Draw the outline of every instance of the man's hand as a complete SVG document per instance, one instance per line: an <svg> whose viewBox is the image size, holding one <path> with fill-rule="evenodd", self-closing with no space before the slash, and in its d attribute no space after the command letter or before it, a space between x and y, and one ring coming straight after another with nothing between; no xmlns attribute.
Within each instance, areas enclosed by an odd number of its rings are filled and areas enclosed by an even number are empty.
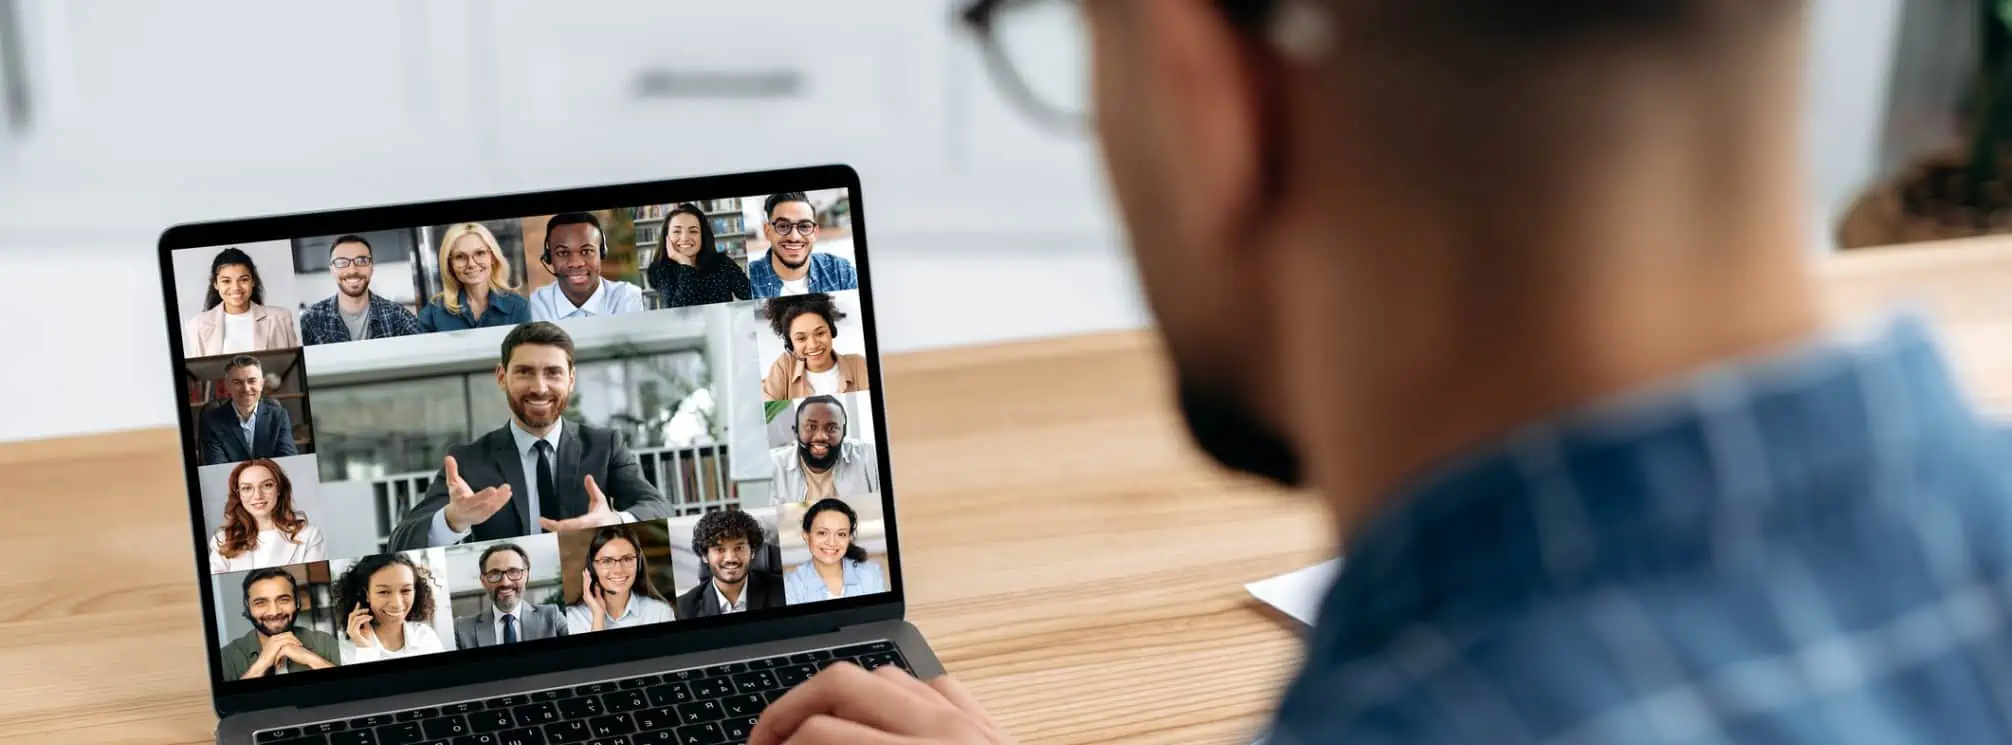
<svg viewBox="0 0 2012 745"><path fill-rule="evenodd" d="M269 666L280 658L288 645L298 645L299 641L291 631L275 635L262 636L260 654L255 662L255 666Z"/></svg>
<svg viewBox="0 0 2012 745"><path fill-rule="evenodd" d="M449 456L444 459L444 475L447 485L449 502L442 512L449 529L457 534L465 532L474 525L485 521L510 502L513 490L507 483L475 491L460 477L455 457Z"/></svg>
<svg viewBox="0 0 2012 745"><path fill-rule="evenodd" d="M546 518L540 518L540 524L545 532L553 532L586 530L621 523L621 517L609 508L607 500L592 476L588 475L584 480L584 486L589 498L588 512L577 517L557 520Z"/></svg>
<svg viewBox="0 0 2012 745"><path fill-rule="evenodd" d="M285 646L281 653L282 657L298 665L312 669L324 669L334 666L331 662L309 649L297 639Z"/></svg>
<svg viewBox="0 0 2012 745"><path fill-rule="evenodd" d="M877 745L935 743L963 745L1009 745L1013 741L1002 733L972 696L948 674L923 683L897 667L889 666L870 672L849 663L839 663L828 668L768 706L750 736L749 745L813 745L835 743Z"/></svg>

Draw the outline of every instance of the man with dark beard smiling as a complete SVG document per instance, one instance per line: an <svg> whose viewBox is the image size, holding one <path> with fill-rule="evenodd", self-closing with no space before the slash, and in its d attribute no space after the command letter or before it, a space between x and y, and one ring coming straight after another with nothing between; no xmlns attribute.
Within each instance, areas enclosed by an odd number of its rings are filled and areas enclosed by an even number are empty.
<svg viewBox="0 0 2012 745"><path fill-rule="evenodd" d="M243 581L245 617L253 623L253 629L220 649L225 680L246 679L333 667L339 657L337 641L331 635L311 629L296 627L298 594L296 578L284 568L272 567L247 572Z"/></svg>
<svg viewBox="0 0 2012 745"><path fill-rule="evenodd" d="M470 443L452 448L424 497L391 534L390 550L397 551L550 532L579 530L665 517L670 509L659 491L645 479L636 457L623 446L616 431L570 422L563 418L575 380L572 341L563 329L549 322L534 322L515 327L503 342L495 377L513 415L510 422Z"/></svg>
<svg viewBox="0 0 2012 745"><path fill-rule="evenodd" d="M303 345L315 345L410 335L420 333L416 318L405 306L370 292L370 284L374 274L373 249L362 236L344 235L336 239L330 248L329 270L337 282L338 293L314 304L300 314Z"/></svg>
<svg viewBox="0 0 2012 745"><path fill-rule="evenodd" d="M822 498L851 496L879 491L878 462L874 444L845 436L847 413L840 399L828 394L804 398L796 409L796 445L786 445L770 451L775 474L772 480L773 499L778 503L798 500L808 503Z"/></svg>

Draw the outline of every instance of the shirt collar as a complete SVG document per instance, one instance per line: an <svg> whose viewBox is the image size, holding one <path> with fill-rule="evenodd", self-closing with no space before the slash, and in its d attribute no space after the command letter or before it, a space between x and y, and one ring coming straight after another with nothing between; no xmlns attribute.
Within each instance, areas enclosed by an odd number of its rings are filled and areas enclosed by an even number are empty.
<svg viewBox="0 0 2012 745"><path fill-rule="evenodd" d="M517 451L521 457L531 457L535 454L533 449L536 442L542 440L549 443L555 456L558 451L561 439L565 426L563 420L542 438L534 435L525 430L513 416L509 423L509 428Z"/></svg>
<svg viewBox="0 0 2012 745"><path fill-rule="evenodd" d="M752 571L749 573L749 581L744 581L740 596L739 603L729 603L726 597L716 582L708 580L708 584L714 592L719 606L722 612L740 612L746 609L747 598L751 588Z"/></svg>
<svg viewBox="0 0 2012 745"><path fill-rule="evenodd" d="M575 306L559 285L557 279L550 285L554 306L561 317L582 311L595 315L607 315L606 307L609 301L611 280L603 276L599 280L594 291L585 303Z"/></svg>

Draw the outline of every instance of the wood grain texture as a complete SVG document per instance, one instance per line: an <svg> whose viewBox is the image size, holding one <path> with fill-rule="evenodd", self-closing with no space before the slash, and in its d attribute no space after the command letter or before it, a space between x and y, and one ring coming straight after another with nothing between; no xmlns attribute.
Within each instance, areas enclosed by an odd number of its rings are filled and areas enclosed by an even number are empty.
<svg viewBox="0 0 2012 745"><path fill-rule="evenodd" d="M1010 731L1025 743L1246 743L1293 669L1299 648L1294 626L1247 598L1241 583L1308 564L1332 553L1333 529L1312 502L1214 472L1186 445L1152 336L1133 332L901 355L886 362L890 437L914 618L941 654ZM0 614L0 742L200 743L212 737L192 551L173 432L152 430L0 446L0 487L11 519L0 523L0 592L12 600ZM1860 252L1821 261L1832 306L1852 317L1907 299L1931 313L1967 386L1981 399L2012 410L2012 240Z"/></svg>

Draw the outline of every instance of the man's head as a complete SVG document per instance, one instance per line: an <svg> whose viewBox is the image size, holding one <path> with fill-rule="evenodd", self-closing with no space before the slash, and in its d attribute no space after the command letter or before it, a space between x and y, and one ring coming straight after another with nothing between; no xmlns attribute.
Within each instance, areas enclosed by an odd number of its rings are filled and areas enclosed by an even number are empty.
<svg viewBox="0 0 2012 745"><path fill-rule="evenodd" d="M770 195L764 202L766 219L763 232L771 247L771 255L784 267L792 270L802 268L808 260L817 236L816 210L804 192L784 192Z"/></svg>
<svg viewBox="0 0 2012 745"><path fill-rule="evenodd" d="M763 532L759 523L749 514L740 510L731 508L706 513L695 525L693 535L693 553L707 563L715 582L735 586L745 580L753 552L760 550L763 544Z"/></svg>
<svg viewBox="0 0 2012 745"><path fill-rule="evenodd" d="M513 611L518 607L524 592L529 568L528 555L521 547L511 543L498 543L487 547L478 558L481 584L496 610L507 612Z"/></svg>
<svg viewBox="0 0 2012 745"><path fill-rule="evenodd" d="M264 375L261 364L257 358L247 355L239 355L234 357L226 364L224 377L227 390L234 407L241 412L249 412L258 404L261 398L264 384Z"/></svg>
<svg viewBox="0 0 2012 745"><path fill-rule="evenodd" d="M283 568L270 567L250 571L242 582L246 616L260 635L271 636L291 631L297 614L298 593L295 577Z"/></svg>
<svg viewBox="0 0 2012 745"><path fill-rule="evenodd" d="M1727 106L1726 88L1705 85L1703 75L1737 80L1754 54L1739 42L1774 33L1788 0L1109 0L1083 4L1091 28L1096 126L1114 195L1126 222L1146 296L1175 363L1181 405L1199 445L1230 467L1291 483L1300 479L1300 450L1321 417L1350 419L1391 396L1347 385L1344 374L1441 341L1397 335L1413 303L1469 304L1555 258L1513 242L1531 235L1532 205L1583 205L1606 188L1594 180L1625 169L1655 183L1657 148L1617 149L1615 137L1657 128L1695 138L1705 131L1689 112ZM1459 288L1436 296L1391 299L1356 290L1352 283ZM1318 390L1324 384L1339 402L1317 413L1286 391Z"/></svg>
<svg viewBox="0 0 2012 745"><path fill-rule="evenodd" d="M551 322L538 321L518 325L504 339L496 372L497 383L505 394L510 409L520 425L535 434L542 434L558 423L569 402L574 380L573 342L565 331Z"/></svg>
<svg viewBox="0 0 2012 745"><path fill-rule="evenodd" d="M830 395L816 395L804 399L797 407L794 429L797 435L799 455L806 465L819 471L829 470L839 458L839 446L844 439L847 413L839 399Z"/></svg>
<svg viewBox="0 0 2012 745"><path fill-rule="evenodd" d="M547 222L545 240L545 260L561 290L577 303L583 301L598 289L602 276L602 261L605 251L605 239L599 219L590 212L569 212L553 216Z"/></svg>
<svg viewBox="0 0 2012 745"><path fill-rule="evenodd" d="M374 259L371 246L363 237L355 235L343 235L334 240L330 249L329 268L337 283L340 294L353 299L366 297L374 271Z"/></svg>

